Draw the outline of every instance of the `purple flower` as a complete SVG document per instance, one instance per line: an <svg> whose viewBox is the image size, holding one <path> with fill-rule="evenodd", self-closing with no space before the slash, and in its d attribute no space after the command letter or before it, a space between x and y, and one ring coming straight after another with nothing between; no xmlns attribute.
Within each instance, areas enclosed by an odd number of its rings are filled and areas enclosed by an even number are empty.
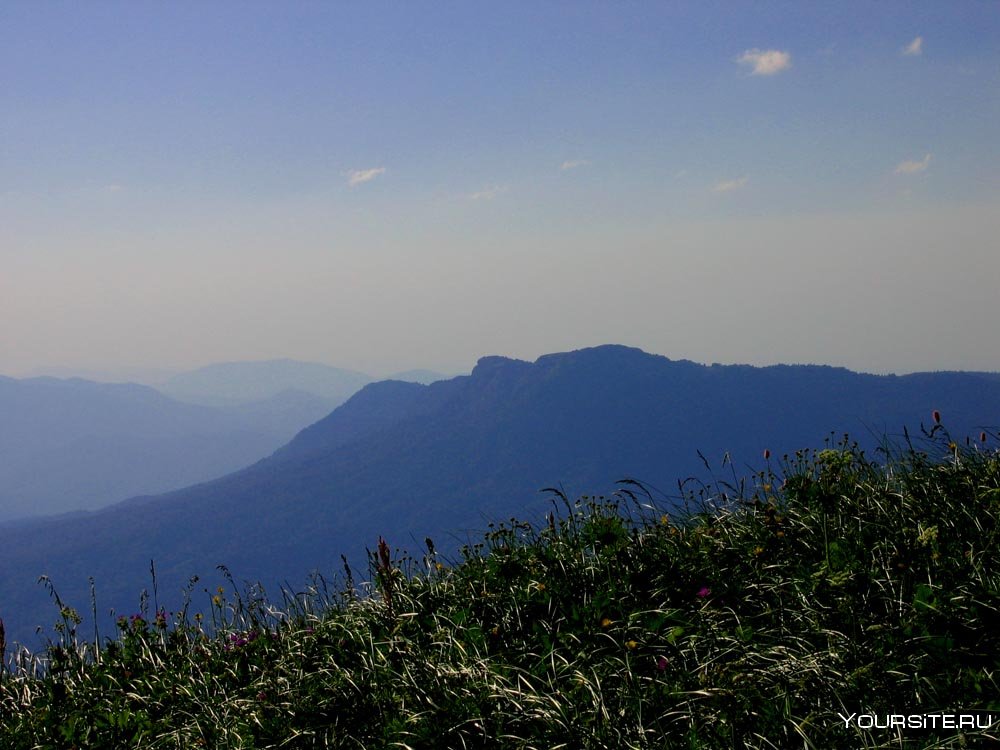
<svg viewBox="0 0 1000 750"><path fill-rule="evenodd" d="M666 670L668 666L668 661L666 657L661 655L657 658L656 663L656 669L661 672Z"/></svg>
<svg viewBox="0 0 1000 750"><path fill-rule="evenodd" d="M711 595L711 589L706 586L704 586L697 591L696 596L703 599Z"/></svg>

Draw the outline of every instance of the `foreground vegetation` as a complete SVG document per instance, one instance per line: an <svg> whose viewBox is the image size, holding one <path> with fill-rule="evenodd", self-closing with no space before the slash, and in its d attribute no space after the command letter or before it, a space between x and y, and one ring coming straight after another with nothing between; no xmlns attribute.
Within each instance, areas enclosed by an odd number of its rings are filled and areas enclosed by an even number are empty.
<svg viewBox="0 0 1000 750"><path fill-rule="evenodd" d="M997 742L998 730L868 730L846 725L838 715L1000 709L1000 455L987 447L995 435L956 445L937 424L919 445L871 460L849 443L767 460L763 472L685 490L686 513L670 512L643 486L625 482L613 497L570 500L553 491L553 511L537 525L513 520L497 526L453 561L438 555L431 541L420 558L395 555L381 539L371 559L371 584L356 585L351 571L273 606L258 588L217 590L201 611L159 612L144 602L141 612L119 620L117 637L97 646L77 635L78 615L63 604L56 638L44 655L16 654L0 678L0 746L7 748L465 748L978 747Z"/></svg>

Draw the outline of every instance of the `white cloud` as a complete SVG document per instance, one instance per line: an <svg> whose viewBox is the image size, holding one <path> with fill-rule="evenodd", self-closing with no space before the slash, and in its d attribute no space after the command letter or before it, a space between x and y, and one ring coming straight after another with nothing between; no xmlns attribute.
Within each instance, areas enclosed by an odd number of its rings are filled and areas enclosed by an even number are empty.
<svg viewBox="0 0 1000 750"><path fill-rule="evenodd" d="M360 184L366 183L385 173L387 168L381 167L362 170L353 170L347 173L349 186L353 187Z"/></svg>
<svg viewBox="0 0 1000 750"><path fill-rule="evenodd" d="M748 175L740 178L728 180L720 182L713 186L712 191L718 193L724 193L738 190L746 186L749 180Z"/></svg>
<svg viewBox="0 0 1000 750"><path fill-rule="evenodd" d="M474 192L469 195L470 200L492 200L501 194L505 193L509 189L505 186L494 185L486 187L479 191Z"/></svg>
<svg viewBox="0 0 1000 750"><path fill-rule="evenodd" d="M918 56L922 54L923 36L917 36L903 49L901 54L908 56Z"/></svg>
<svg viewBox="0 0 1000 750"><path fill-rule="evenodd" d="M931 155L929 152L921 161L907 160L902 162L897 165L894 171L895 174L917 174L926 171L929 166Z"/></svg>
<svg viewBox="0 0 1000 750"><path fill-rule="evenodd" d="M773 75L791 67L791 56L788 52L776 50L761 50L756 48L745 51L740 57L736 58L737 63L752 67L751 75Z"/></svg>
<svg viewBox="0 0 1000 750"><path fill-rule="evenodd" d="M591 162L588 160L568 160L561 163L560 170L564 171L573 169L584 166L590 165Z"/></svg>

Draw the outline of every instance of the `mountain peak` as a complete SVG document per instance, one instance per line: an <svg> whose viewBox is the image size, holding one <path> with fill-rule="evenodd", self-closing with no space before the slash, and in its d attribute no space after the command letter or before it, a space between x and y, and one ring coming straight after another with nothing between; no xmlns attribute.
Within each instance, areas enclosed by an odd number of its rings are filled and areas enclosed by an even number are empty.
<svg viewBox="0 0 1000 750"><path fill-rule="evenodd" d="M505 369L528 365L531 364L525 361L497 355L483 356L478 360L476 365L472 372L474 377L490 374Z"/></svg>

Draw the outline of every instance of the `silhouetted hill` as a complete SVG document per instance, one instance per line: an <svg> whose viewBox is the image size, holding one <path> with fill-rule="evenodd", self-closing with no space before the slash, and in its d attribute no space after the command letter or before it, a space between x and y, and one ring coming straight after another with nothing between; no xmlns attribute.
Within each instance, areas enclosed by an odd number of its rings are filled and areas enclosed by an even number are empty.
<svg viewBox="0 0 1000 750"><path fill-rule="evenodd" d="M331 411L331 403L307 393L286 391L266 400L224 409L196 406L175 401L149 387L132 384L105 384L76 379L35 378L22 380L0 377L0 521L31 515L63 513L106 506L139 493L163 492L227 474L271 453L304 426Z"/></svg>
<svg viewBox="0 0 1000 750"><path fill-rule="evenodd" d="M0 550L0 615L8 620L8 630L23 638L33 624L51 624L55 613L34 581L41 572L50 575L64 597L86 610L88 574L97 580L100 610L132 611L148 579L149 559L156 560L161 601L175 607L179 590L193 573L209 577L217 563L227 564L239 579L301 583L309 570L335 571L343 551L358 568L364 568L364 551L382 534L392 543L418 550L425 535L433 537L441 549L461 542L463 530L484 528L488 520L544 513L549 501L536 494L539 488L562 484L568 494L608 492L619 478L634 477L667 491L676 491L677 479L708 474L697 453L699 449L723 476L722 457L728 452L740 474L746 465L761 466L764 447L775 457L846 431L873 446L885 432L897 436L905 424L915 431L938 408L955 434L979 433L980 426L1000 423L1000 381L994 374L942 373L899 377L862 375L838 368L813 366L706 366L647 354L627 347L608 346L545 356L532 363L497 357L483 358L471 374L425 386L392 381L370 384L325 418L306 429L273 456L233 475L158 497L137 498L99 513L21 528Z"/></svg>

